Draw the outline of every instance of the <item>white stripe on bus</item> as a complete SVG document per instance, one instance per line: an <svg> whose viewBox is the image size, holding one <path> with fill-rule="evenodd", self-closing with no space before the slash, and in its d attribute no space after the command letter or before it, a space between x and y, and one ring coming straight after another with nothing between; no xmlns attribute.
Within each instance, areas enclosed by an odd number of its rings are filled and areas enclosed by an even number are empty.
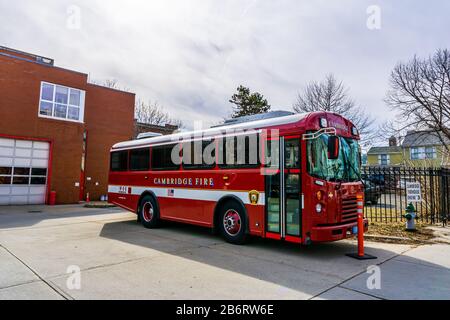
<svg viewBox="0 0 450 320"><path fill-rule="evenodd" d="M119 186L111 185L107 188L109 193L121 194L124 195L130 193L119 192L122 190L126 190L131 187L131 195L140 195L147 191L152 191L157 197L164 198L169 198L193 200L208 201L212 201L216 202L226 195L232 195L242 200L243 204L251 204L249 197L249 192L245 192L221 190L204 190L180 188L167 188L128 186ZM260 193L259 199L257 205L265 205L265 193ZM174 191L173 195L169 195L169 189Z"/></svg>

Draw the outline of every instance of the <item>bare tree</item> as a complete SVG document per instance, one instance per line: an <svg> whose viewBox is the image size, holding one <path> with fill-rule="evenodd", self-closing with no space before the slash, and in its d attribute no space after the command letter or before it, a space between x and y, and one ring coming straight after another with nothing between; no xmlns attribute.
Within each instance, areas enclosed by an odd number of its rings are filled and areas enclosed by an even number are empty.
<svg viewBox="0 0 450 320"><path fill-rule="evenodd" d="M378 127L377 132L376 142L381 142L379 143L385 142L389 139L393 137L397 140L397 145L401 145L405 137L406 132L400 128L399 122L391 120L388 120L383 123Z"/></svg>
<svg viewBox="0 0 450 320"><path fill-rule="evenodd" d="M149 102L145 102L139 99L136 101L135 112L135 117L138 122L148 124L159 125L159 126L167 124L175 125L182 129L183 125L181 120L172 119L168 113L164 111L162 106L158 102L154 102L150 101Z"/></svg>
<svg viewBox="0 0 450 320"><path fill-rule="evenodd" d="M393 110L398 111L398 122L401 124L399 129L404 130L409 128L434 131L448 151L449 147L445 142L445 138L450 139L450 51L446 49L439 49L433 55L426 59L422 59L416 56L407 63L399 63L394 69L391 74L390 83L391 88L388 92L386 102L390 105Z"/></svg>
<svg viewBox="0 0 450 320"><path fill-rule="evenodd" d="M184 127L183 122L177 119L172 119L169 114L162 109L164 109L157 101L153 102L151 101L145 102L138 98L135 103L135 118L138 122L146 124L158 125L161 126L167 124L171 125L176 126L180 129ZM104 81L91 80L90 83L102 86L113 89L124 91L131 92L129 89L120 85L119 81L115 79L107 79Z"/></svg>
<svg viewBox="0 0 450 320"><path fill-rule="evenodd" d="M94 79L90 79L89 82L92 84L101 86L106 87L112 89L128 92L130 92L132 91L128 88L121 85L117 79L107 79L103 81L99 81Z"/></svg>
<svg viewBox="0 0 450 320"><path fill-rule="evenodd" d="M360 107L356 106L355 101L349 96L349 91L342 82L337 81L333 74L329 74L322 82L318 82L314 81L308 84L302 93L299 93L297 100L293 107L295 111L299 113L308 112L325 111L337 113L351 120L359 130L362 137L363 143L368 143L371 141L374 131L373 126L374 120Z"/></svg>

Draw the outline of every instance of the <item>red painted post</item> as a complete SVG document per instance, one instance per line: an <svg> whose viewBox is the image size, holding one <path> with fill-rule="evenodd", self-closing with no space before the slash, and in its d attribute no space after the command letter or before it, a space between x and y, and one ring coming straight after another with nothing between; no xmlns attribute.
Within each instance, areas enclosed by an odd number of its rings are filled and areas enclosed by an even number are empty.
<svg viewBox="0 0 450 320"><path fill-rule="evenodd" d="M56 203L56 193L55 191L51 191L50 194L48 203L50 206L54 206Z"/></svg>
<svg viewBox="0 0 450 320"><path fill-rule="evenodd" d="M355 254L347 254L347 256L360 260L364 260L377 259L377 257L365 254L364 245L364 193L358 193L357 196L357 210L358 218L357 222L358 234L358 252Z"/></svg>

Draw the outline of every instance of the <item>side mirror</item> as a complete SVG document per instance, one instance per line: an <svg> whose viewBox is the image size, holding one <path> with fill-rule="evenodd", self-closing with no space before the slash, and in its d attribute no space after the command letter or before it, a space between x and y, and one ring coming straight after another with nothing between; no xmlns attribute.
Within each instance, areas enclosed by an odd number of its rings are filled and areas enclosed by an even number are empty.
<svg viewBox="0 0 450 320"><path fill-rule="evenodd" d="M335 136L330 136L328 140L328 157L330 160L334 160L339 158L340 145L340 141L339 137Z"/></svg>

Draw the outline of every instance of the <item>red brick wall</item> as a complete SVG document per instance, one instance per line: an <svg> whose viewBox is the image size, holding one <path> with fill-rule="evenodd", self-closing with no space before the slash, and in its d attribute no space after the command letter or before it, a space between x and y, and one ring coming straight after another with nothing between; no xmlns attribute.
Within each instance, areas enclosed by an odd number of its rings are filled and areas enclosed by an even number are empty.
<svg viewBox="0 0 450 320"><path fill-rule="evenodd" d="M97 181L101 184L94 188L88 181L86 185L87 191L92 192L93 199L107 192L107 178L109 166L109 150L112 145L117 142L130 139L133 134L134 120L134 94L126 93L88 84L86 74L29 62L0 55L0 135L9 135L25 137L44 138L53 141L53 155L51 189L57 192L57 203L64 204L78 202L80 189L74 185L80 181L81 162L83 133L85 129L89 131L88 154L86 166L87 175L93 178L93 185ZM41 80L87 91L86 92L84 124L42 118L38 117Z"/></svg>
<svg viewBox="0 0 450 320"><path fill-rule="evenodd" d="M110 150L113 145L119 142L130 140L133 138L134 124L134 107L135 99L134 94L129 94L114 90L92 85L88 85L88 92L86 95L86 111L85 115L86 127L88 134L88 144L86 168L86 176L93 179L90 181L86 181L86 187L90 194L91 199L97 200L102 195L106 195L107 193Z"/></svg>

